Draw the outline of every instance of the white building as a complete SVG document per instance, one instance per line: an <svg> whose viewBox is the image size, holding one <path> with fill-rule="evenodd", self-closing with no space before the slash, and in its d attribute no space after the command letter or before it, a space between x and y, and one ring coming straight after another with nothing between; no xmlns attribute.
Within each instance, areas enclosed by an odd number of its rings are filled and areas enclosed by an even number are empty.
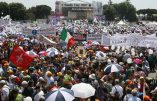
<svg viewBox="0 0 157 101"><path fill-rule="evenodd" d="M56 1L55 6L55 12L56 14L60 14L66 16L70 18L77 19L91 19L94 17L92 16L98 15L102 15L102 9L103 11L102 4L103 3L94 1L91 3L80 0L72 0L70 1L65 2L63 1Z"/></svg>

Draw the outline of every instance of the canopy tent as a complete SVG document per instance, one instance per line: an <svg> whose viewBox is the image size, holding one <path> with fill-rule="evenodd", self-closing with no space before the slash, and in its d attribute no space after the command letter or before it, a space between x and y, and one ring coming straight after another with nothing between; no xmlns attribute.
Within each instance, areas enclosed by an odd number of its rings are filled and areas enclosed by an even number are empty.
<svg viewBox="0 0 157 101"><path fill-rule="evenodd" d="M117 24L118 25L127 25L124 21L120 20Z"/></svg>

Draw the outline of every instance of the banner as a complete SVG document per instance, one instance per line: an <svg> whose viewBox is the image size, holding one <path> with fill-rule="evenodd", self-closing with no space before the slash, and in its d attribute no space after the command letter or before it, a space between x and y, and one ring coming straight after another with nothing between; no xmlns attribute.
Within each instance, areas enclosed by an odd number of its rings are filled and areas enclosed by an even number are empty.
<svg viewBox="0 0 157 101"><path fill-rule="evenodd" d="M42 29L36 30L25 28L23 29L23 33L26 34L36 34L34 35L39 34L55 34L56 32L56 28L55 27L51 27L51 28Z"/></svg>
<svg viewBox="0 0 157 101"><path fill-rule="evenodd" d="M128 35L120 36L122 35L117 36L113 36L109 37L103 35L102 42L103 45L112 46L112 45L117 46L132 46L147 47L156 47L157 43L157 38L155 37L151 37L153 38L144 36L136 35Z"/></svg>
<svg viewBox="0 0 157 101"><path fill-rule="evenodd" d="M143 47L157 47L156 44L157 46L157 38L156 37L152 38L148 37L144 37L140 40L139 41L138 46Z"/></svg>
<svg viewBox="0 0 157 101"><path fill-rule="evenodd" d="M72 35L76 41L86 41L86 34L74 34Z"/></svg>
<svg viewBox="0 0 157 101"><path fill-rule="evenodd" d="M87 40L90 40L100 42L102 41L102 35L104 34L88 34L87 36Z"/></svg>

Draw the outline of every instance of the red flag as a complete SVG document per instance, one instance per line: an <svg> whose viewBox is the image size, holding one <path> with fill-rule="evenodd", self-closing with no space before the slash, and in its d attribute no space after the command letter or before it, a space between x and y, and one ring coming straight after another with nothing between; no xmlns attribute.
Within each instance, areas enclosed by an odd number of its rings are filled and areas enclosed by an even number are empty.
<svg viewBox="0 0 157 101"><path fill-rule="evenodd" d="M18 67L20 67L24 70L26 70L29 66L31 62L32 62L34 58L29 55L17 45L15 45L13 49L9 58L9 59L12 63Z"/></svg>

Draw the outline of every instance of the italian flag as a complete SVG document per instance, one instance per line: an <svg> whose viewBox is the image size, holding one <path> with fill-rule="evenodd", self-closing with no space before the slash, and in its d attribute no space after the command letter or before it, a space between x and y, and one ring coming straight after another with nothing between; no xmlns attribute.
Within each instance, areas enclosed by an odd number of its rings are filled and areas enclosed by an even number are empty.
<svg viewBox="0 0 157 101"><path fill-rule="evenodd" d="M64 27L61 33L60 38L67 43L67 47L70 47L74 45L75 44L75 40L74 39L69 33L68 31L67 33L67 31Z"/></svg>

